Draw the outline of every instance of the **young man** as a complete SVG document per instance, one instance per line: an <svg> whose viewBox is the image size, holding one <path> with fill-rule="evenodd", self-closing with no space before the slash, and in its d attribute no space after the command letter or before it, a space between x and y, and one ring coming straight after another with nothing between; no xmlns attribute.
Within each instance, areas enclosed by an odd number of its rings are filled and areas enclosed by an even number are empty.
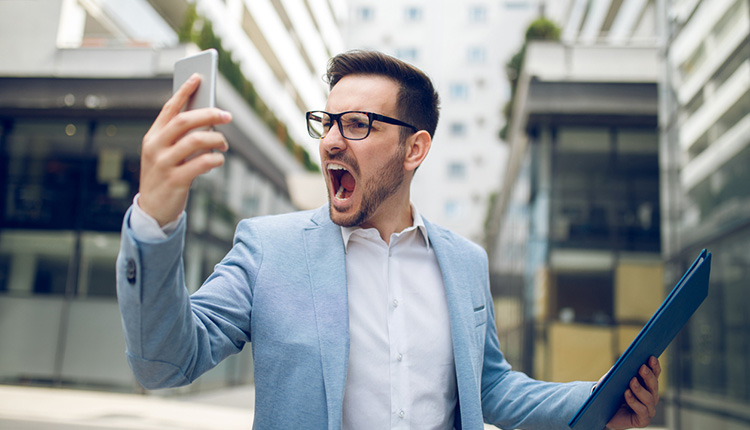
<svg viewBox="0 0 750 430"><path fill-rule="evenodd" d="M330 95L325 110L307 113L309 134L320 139L320 155L329 193L329 204L317 210L241 221L238 226L234 246L199 291L189 298L184 287L181 259L185 222L184 210L190 184L195 177L224 163L221 153L208 153L183 161L194 152L208 149L227 150L227 143L219 132L189 130L230 121L232 116L215 108L179 113L199 81L190 79L168 102L143 140L141 186L136 202L124 218L122 248L118 261L118 288L130 363L140 382L148 388L186 385L252 340L256 387L255 428L381 429L386 428L482 428L483 419L505 428L562 429L592 390L593 383L556 384L537 381L511 369L498 348L486 255L480 247L425 220L410 202L410 179L429 151L438 118L438 97L429 79L420 70L381 53L356 51L335 56L329 64ZM658 399L659 361L652 359L626 392L626 403L609 424L613 429L648 425Z"/></svg>

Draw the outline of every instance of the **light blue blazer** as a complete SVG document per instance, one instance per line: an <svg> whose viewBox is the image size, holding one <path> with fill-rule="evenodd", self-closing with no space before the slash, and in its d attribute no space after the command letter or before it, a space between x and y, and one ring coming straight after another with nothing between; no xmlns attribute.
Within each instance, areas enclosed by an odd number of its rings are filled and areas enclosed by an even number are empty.
<svg viewBox="0 0 750 430"><path fill-rule="evenodd" d="M342 420L342 408L349 350L347 290L344 246L339 226L332 223L326 205L318 210L244 220L238 224L233 247L201 288L189 298L185 288L182 261L185 220L166 241L137 242L129 226L130 210L125 216L120 253L117 263L117 288L127 346L127 358L140 384L149 389L186 385L230 355L239 352L247 342L252 342L256 393L254 427L260 429L298 428L313 429L340 429ZM592 383L553 384L532 380L522 373L513 371L499 349L494 320L493 302L489 290L487 256L479 246L425 220L426 228L443 274L448 304L459 401L455 428L482 429L484 420L507 429L567 429L567 423L591 391Z"/></svg>

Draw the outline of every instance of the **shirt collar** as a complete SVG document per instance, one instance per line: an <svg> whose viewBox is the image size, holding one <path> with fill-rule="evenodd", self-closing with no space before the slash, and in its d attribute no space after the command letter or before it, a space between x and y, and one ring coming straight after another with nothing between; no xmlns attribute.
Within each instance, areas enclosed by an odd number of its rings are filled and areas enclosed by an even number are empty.
<svg viewBox="0 0 750 430"><path fill-rule="evenodd" d="M407 232L415 229L422 233L420 234L424 240L425 245L428 249L430 246L427 231L424 221L416 207L413 203L410 203L411 211L413 218L413 222L412 226L406 228L401 233ZM356 226L354 227L341 227L342 236L346 250L348 251L348 246L350 238L356 231L363 230L361 227Z"/></svg>

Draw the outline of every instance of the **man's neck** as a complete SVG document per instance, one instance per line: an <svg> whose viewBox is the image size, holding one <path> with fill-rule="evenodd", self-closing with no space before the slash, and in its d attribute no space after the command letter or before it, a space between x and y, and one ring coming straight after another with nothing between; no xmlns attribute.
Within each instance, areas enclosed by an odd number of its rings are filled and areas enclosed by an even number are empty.
<svg viewBox="0 0 750 430"><path fill-rule="evenodd" d="M384 205L379 208L376 214L360 226L362 228L373 228L377 229L382 239L386 244L390 244L390 239L392 234L400 232L413 225L413 216L409 200L405 200L407 201L396 208L390 208Z"/></svg>

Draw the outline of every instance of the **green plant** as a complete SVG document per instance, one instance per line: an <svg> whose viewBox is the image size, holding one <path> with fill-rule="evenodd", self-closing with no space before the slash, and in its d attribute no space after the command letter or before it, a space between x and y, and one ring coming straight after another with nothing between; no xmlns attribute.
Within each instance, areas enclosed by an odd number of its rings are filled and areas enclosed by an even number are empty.
<svg viewBox="0 0 750 430"><path fill-rule="evenodd" d="M510 84L511 90L510 100L503 110L503 114L507 124L500 130L499 135L502 140L506 140L508 128L512 113L512 107L515 101L517 85L523 65L527 43L531 41L541 40L560 41L561 30L554 22L543 17L541 17L532 22L527 29L525 35L525 41L517 53L513 55L506 64L506 74Z"/></svg>
<svg viewBox="0 0 750 430"><path fill-rule="evenodd" d="M248 104L258 115L280 142L285 145L300 163L309 171L318 172L319 168L311 159L305 150L295 142L288 132L286 125L278 119L258 95L252 83L243 76L240 64L233 59L231 51L224 49L220 38L214 34L211 22L198 15L194 4L190 4L184 18L183 23L177 31L180 42L185 43L193 43L202 49L215 48L219 55L219 71Z"/></svg>

